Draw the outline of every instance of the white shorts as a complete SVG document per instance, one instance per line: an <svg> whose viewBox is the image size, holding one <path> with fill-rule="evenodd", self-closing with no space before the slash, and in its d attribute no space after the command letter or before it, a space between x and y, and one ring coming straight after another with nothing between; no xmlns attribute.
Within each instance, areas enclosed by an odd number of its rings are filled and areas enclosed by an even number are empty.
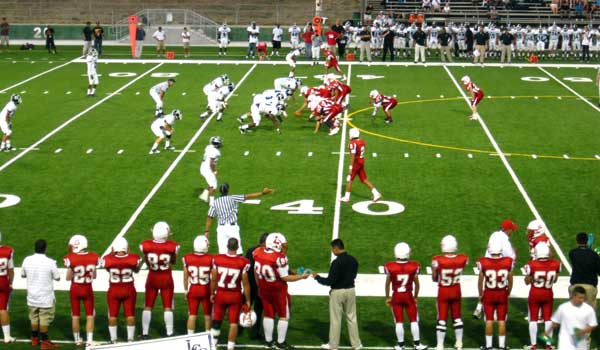
<svg viewBox="0 0 600 350"><path fill-rule="evenodd" d="M371 48L376 49L378 49L382 47L382 42L380 38L373 38L371 44Z"/></svg>
<svg viewBox="0 0 600 350"><path fill-rule="evenodd" d="M312 52L312 57L314 60L318 60L320 58L320 54L321 50L320 46L314 46L311 48Z"/></svg>
<svg viewBox="0 0 600 350"><path fill-rule="evenodd" d="M549 50L556 50L558 45L558 40L550 40L549 45Z"/></svg>
<svg viewBox="0 0 600 350"><path fill-rule="evenodd" d="M527 46L526 46L528 51L534 51L535 49L535 42L531 40L530 40L528 41L527 42Z"/></svg>
<svg viewBox="0 0 600 350"><path fill-rule="evenodd" d="M561 50L564 51L569 51L570 49L569 41L567 40L563 40Z"/></svg>
<svg viewBox="0 0 600 350"><path fill-rule="evenodd" d="M439 46L437 38L429 38L431 39L427 42L428 48L433 48L431 49L439 48Z"/></svg>
<svg viewBox="0 0 600 350"><path fill-rule="evenodd" d="M395 41L395 48L400 49L405 49L406 47L406 39L404 38L397 38Z"/></svg>
<svg viewBox="0 0 600 350"><path fill-rule="evenodd" d="M545 43L541 41L540 41L536 43L536 47L537 51L544 51L545 47Z"/></svg>
<svg viewBox="0 0 600 350"><path fill-rule="evenodd" d="M239 255L243 254L243 250L241 242L239 225L235 224L232 225L228 224L223 225L217 225L217 238L218 248L219 254L226 254L228 251L227 247L227 243L230 238L236 238L239 244L237 252L238 256Z"/></svg>
<svg viewBox="0 0 600 350"><path fill-rule="evenodd" d="M523 51L525 48L523 40L517 40L516 43L516 50L521 51Z"/></svg>
<svg viewBox="0 0 600 350"><path fill-rule="evenodd" d="M496 42L494 41L490 41L489 44L489 50L492 51L498 51L498 46Z"/></svg>
<svg viewBox="0 0 600 350"><path fill-rule="evenodd" d="M458 40L458 44L459 50L466 50L467 46L466 47L466 42L463 38L463 40Z"/></svg>
<svg viewBox="0 0 600 350"><path fill-rule="evenodd" d="M262 116L257 105L253 103L251 107L251 116L254 124L257 126L260 124Z"/></svg>
<svg viewBox="0 0 600 350"><path fill-rule="evenodd" d="M297 38L295 39L291 39L290 42L292 48L294 49L298 48L299 44L299 40Z"/></svg>
<svg viewBox="0 0 600 350"><path fill-rule="evenodd" d="M12 133L12 129L10 124L9 124L5 121L1 121L0 124L0 131L6 136L10 136Z"/></svg>
<svg viewBox="0 0 600 350"><path fill-rule="evenodd" d="M156 137L159 137L164 138L165 136L162 128L161 128L163 125L163 120L161 119L156 119L151 125L151 130Z"/></svg>
<svg viewBox="0 0 600 350"><path fill-rule="evenodd" d="M162 108L163 106L163 102L159 94L152 89L150 91L150 95L155 102L156 104L156 108Z"/></svg>
<svg viewBox="0 0 600 350"><path fill-rule="evenodd" d="M216 176L209 166L208 169L204 168L201 164L200 171L201 175L204 177L208 186L214 189L216 189L218 184Z"/></svg>
<svg viewBox="0 0 600 350"><path fill-rule="evenodd" d="M577 40L574 40L572 45L572 49L577 51L581 50L581 42Z"/></svg>
<svg viewBox="0 0 600 350"><path fill-rule="evenodd" d="M296 62L292 59L286 59L286 61L291 68L295 68L296 66Z"/></svg>
<svg viewBox="0 0 600 350"><path fill-rule="evenodd" d="M88 79L89 85L98 85L99 83L99 78L97 73L93 73L95 74L90 74L88 75Z"/></svg>
<svg viewBox="0 0 600 350"><path fill-rule="evenodd" d="M222 38L223 39L219 39L219 48L226 48L228 45L228 41L230 40L226 39Z"/></svg>

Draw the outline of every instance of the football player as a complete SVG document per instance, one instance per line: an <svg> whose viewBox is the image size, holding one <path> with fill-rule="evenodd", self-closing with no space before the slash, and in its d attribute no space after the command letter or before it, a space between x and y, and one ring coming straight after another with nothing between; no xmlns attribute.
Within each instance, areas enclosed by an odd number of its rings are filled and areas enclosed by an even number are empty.
<svg viewBox="0 0 600 350"><path fill-rule="evenodd" d="M151 320L151 315L159 291L164 309L164 319L167 337L173 335L173 315L174 285L172 274L172 267L175 263L180 246L174 241L168 239L172 234L169 224L163 221L159 221L152 227L152 240L145 240L140 245L140 250L145 257L145 261L149 270L145 286L145 306L142 315L142 339L147 339Z"/></svg>
<svg viewBox="0 0 600 350"><path fill-rule="evenodd" d="M339 131L340 127L340 123L336 116L340 115L343 112L344 108L341 104L338 104L328 99L321 99L318 103L313 106L312 104L308 104L311 111L311 115L314 115L316 118L316 123L315 128L313 133L317 133L319 129L322 124L326 124L329 128L329 136L336 135Z"/></svg>
<svg viewBox="0 0 600 350"><path fill-rule="evenodd" d="M347 104L345 100L346 96L347 96L353 91L349 85L342 83L338 80L332 75L328 75L326 78L325 83L328 88L331 92L331 96L334 102L343 106L347 108Z"/></svg>
<svg viewBox="0 0 600 350"><path fill-rule="evenodd" d="M327 77L330 68L334 68L338 73L342 74L342 80L346 80L346 78L345 74L341 69L339 65L339 63L336 56L334 52L328 49L326 45L323 45L325 59L324 68L325 66L324 76Z"/></svg>
<svg viewBox="0 0 600 350"><path fill-rule="evenodd" d="M275 345L277 349L290 350L293 348L287 344L286 337L291 307L291 298L288 292L287 283L305 279L309 276L305 271L301 274L297 274L293 275L289 274L289 267L286 254L287 250L287 242L285 236L280 233L272 233L267 236L264 248L261 246L254 250L253 254L254 262L254 274L258 285L259 295L262 302L264 312L263 323L266 345L270 349ZM275 313L279 317L277 328L277 341L274 345L273 338Z"/></svg>
<svg viewBox="0 0 600 350"><path fill-rule="evenodd" d="M396 106L398 102L394 96L388 96L381 94L376 90L372 90L369 95L370 99L370 103L374 105L373 106L372 119L374 119L379 108L382 107L383 110L386 117L384 122L389 124L393 121L390 110L392 110Z"/></svg>
<svg viewBox="0 0 600 350"><path fill-rule="evenodd" d="M441 242L441 249L442 255L438 255L433 257L431 266L432 270L432 280L438 283L437 310L437 324L436 328L437 342L437 350L444 350L444 343L447 326L446 325L448 314L450 312L456 337L456 340L454 348L458 350L462 349L463 343L463 322L461 318L461 291L460 278L464 269L468 262L468 256L461 254L457 254L458 247L456 238L451 235L446 235Z"/></svg>
<svg viewBox="0 0 600 350"><path fill-rule="evenodd" d="M67 269L66 281L71 281L70 294L72 325L74 340L76 346L80 346L84 343L80 335L80 327L81 303L83 303L86 315L86 329L87 337L86 346L91 346L93 343L94 321L95 312L94 305L94 296L92 287L92 283L96 276L96 267L99 263L99 255L93 252L87 252L88 242L85 236L81 235L73 235L69 241L68 249L69 253L64 258L64 264Z"/></svg>
<svg viewBox="0 0 600 350"><path fill-rule="evenodd" d="M288 64L290 68L289 78L293 78L295 75L296 62L301 53L301 49L297 48L293 48L286 56L285 59Z"/></svg>
<svg viewBox="0 0 600 350"><path fill-rule="evenodd" d="M193 247L194 252L186 254L183 258L183 285L188 305L188 311L187 330L188 334L195 334L195 326L199 305L202 304L204 317L205 331L210 331L211 327L211 321L212 305L210 301L210 273L213 261L213 256L208 254L209 244L208 238L202 234L194 238Z"/></svg>
<svg viewBox="0 0 600 350"><path fill-rule="evenodd" d="M540 311L545 327L545 332L552 334L553 329L551 319L553 307L553 293L552 286L556 282L561 269L561 264L559 260L550 258L550 249L548 245L542 242L535 246L535 258L524 266L525 276L525 283L531 286L528 298L528 305L529 311L528 315L529 323L529 331L531 344L528 349L533 350L537 349L537 342L538 322ZM545 349L552 349L551 344L547 343Z"/></svg>
<svg viewBox="0 0 600 350"><path fill-rule="evenodd" d="M410 248L408 244L402 242L395 245L394 251L396 260L389 262L384 265L384 269L386 274L385 293L386 298L385 301L387 306L391 308L393 314L398 345L393 348L396 350L404 350L404 313L405 311L410 323L410 327L414 345L414 349L418 350L427 349L428 346L420 343L420 334L418 322L418 313L416 300L418 297L420 284L418 276L420 268L419 263L415 261L409 261L410 253ZM390 298L390 286L392 291L392 294Z"/></svg>
<svg viewBox="0 0 600 350"><path fill-rule="evenodd" d="M99 79L96 68L97 64L98 54L97 50L95 48L91 48L88 52L86 59L87 69L88 83L87 96L95 96L95 89L99 83Z"/></svg>
<svg viewBox="0 0 600 350"><path fill-rule="evenodd" d="M217 186L217 163L221 155L219 148L222 146L222 139L218 136L214 136L210 138L209 143L205 148L202 162L200 166L200 172L206 182L208 187L200 194L199 199L209 203L211 207L214 203L214 192Z"/></svg>
<svg viewBox="0 0 600 350"><path fill-rule="evenodd" d="M300 117L303 110L308 107L309 102L314 101L313 99L316 98L318 100L322 98L330 98L330 90L323 86L319 87L314 87L310 88L306 86L302 86L300 90L300 95L304 97L304 101L300 108L294 113L297 117Z"/></svg>
<svg viewBox="0 0 600 350"><path fill-rule="evenodd" d="M562 29L561 34L562 43L561 44L561 49L563 58L567 58L571 49L570 41L571 41L572 30L565 24Z"/></svg>
<svg viewBox="0 0 600 350"><path fill-rule="evenodd" d="M173 86L176 82L174 78L169 78L167 81L157 84L151 88L149 92L151 97L154 101L156 106L155 109L155 118L160 118L163 114L163 104L165 95L169 88Z"/></svg>
<svg viewBox="0 0 600 350"><path fill-rule="evenodd" d="M283 77L281 78L276 78L274 81L274 88L277 90L285 90L287 93L287 90L291 91L291 97L293 101L295 101L294 94L301 86L302 85L302 81L300 79L296 79L291 77Z"/></svg>
<svg viewBox="0 0 600 350"><path fill-rule="evenodd" d="M300 27L298 27L295 22L291 27L289 27L288 31L290 38L290 42L292 50L295 50L299 48L299 39L301 31ZM286 55L286 59L287 61L287 57Z"/></svg>
<svg viewBox="0 0 600 350"><path fill-rule="evenodd" d="M218 54L220 57L221 55L226 56L227 54L227 49L228 45L230 42L229 37L231 30L231 28L227 26L228 25L224 22L221 27L218 28L219 45L219 49Z"/></svg>
<svg viewBox="0 0 600 350"><path fill-rule="evenodd" d="M484 350L491 350L493 342L493 334L495 315L498 324L499 346L499 350L506 350L506 324L508 304L508 298L511 292L513 283L513 265L514 261L511 257L502 257L502 243L498 240L492 240L488 246L488 251L491 257L483 257L477 260L477 266L479 271L478 284L479 299L483 304L485 319L485 345Z"/></svg>
<svg viewBox="0 0 600 350"><path fill-rule="evenodd" d="M108 309L108 323L110 338L112 343L116 343L117 339L117 318L121 304L123 304L124 313L127 321L127 340L130 342L134 340L135 328L135 309L137 293L135 287L133 274L138 272L141 264L141 259L137 254L129 253L129 248L126 238L120 237L115 240L112 246L112 253L105 256L101 259L101 267L107 270L109 277L109 288L107 293Z"/></svg>
<svg viewBox="0 0 600 350"><path fill-rule="evenodd" d="M6 344L16 342L15 338L11 336L10 329L10 320L8 312L9 301L12 290L12 286L14 278L14 263L13 259L14 251L10 246L0 245L0 264L3 268L0 271L0 324L2 328L4 337L4 343ZM1 240L1 233L0 235L0 242Z"/></svg>
<svg viewBox="0 0 600 350"><path fill-rule="evenodd" d="M470 108L471 106L472 113L469 118L472 120L477 120L480 116L477 111L477 106L482 100L484 96L483 90L482 90L476 85L472 82L469 76L463 76L461 79L465 89L470 93L471 97Z"/></svg>
<svg viewBox="0 0 600 350"><path fill-rule="evenodd" d="M176 148L171 145L171 138L174 131L174 127L175 121L182 119L182 114L180 110L176 109L169 114L159 118L154 121L151 125L151 131L155 134L156 138L155 142L154 142L149 154L157 154L161 152L158 148L162 140L166 138L164 150L173 150Z"/></svg>
<svg viewBox="0 0 600 350"><path fill-rule="evenodd" d="M206 111L199 115L202 120L207 117L210 113L217 114L217 121L222 121L223 112L227 107L227 102L226 104L227 97L231 94L234 89L234 83L230 83L227 85L219 88L214 92L207 96L207 106Z"/></svg>
<svg viewBox="0 0 600 350"><path fill-rule="evenodd" d="M533 220L528 224L527 229L527 238L531 256L532 259L535 259L535 249L537 245L542 243L550 247L550 242L549 238L546 234L545 229L543 223L539 220Z"/></svg>
<svg viewBox="0 0 600 350"><path fill-rule="evenodd" d="M250 310L250 287L248 277L250 266L249 260L244 257L236 255L239 247L239 241L235 238L229 238L227 245L228 252L225 254L219 254L214 257L211 273L211 293L210 300L214 305L212 326L211 327L211 334L216 343L220 334L221 325L226 311L228 312L229 330L227 346L227 350L234 350L237 337L240 312L246 312Z"/></svg>
<svg viewBox="0 0 600 350"><path fill-rule="evenodd" d="M9 101L5 106L0 113L0 130L3 134L2 139L0 146L0 151L9 152L14 150L11 145L12 125L12 121L18 105L22 103L21 95L16 94L12 94Z"/></svg>
<svg viewBox="0 0 600 350"><path fill-rule="evenodd" d="M251 111L239 117L237 122L243 123L239 127L239 132L243 134L260 125L261 120L263 115L272 121L275 129L277 133L281 133L278 120L276 117L280 112L285 110L285 105L279 104L272 101L267 101L265 97L261 93L254 96L251 107ZM249 118L253 120L249 123L243 124L245 120Z"/></svg>
<svg viewBox="0 0 600 350"><path fill-rule="evenodd" d="M348 146L350 152L351 160L349 168L349 173L347 176L347 182L344 196L340 198L340 201L345 202L349 202L353 179L358 175L360 180L371 190L373 197L372 201L376 202L383 196L377 190L371 182L367 179L367 175L364 168L365 160L364 156L366 147L365 141L359 138L360 134L359 130L356 127L349 130L350 141Z"/></svg>
<svg viewBox="0 0 600 350"><path fill-rule="evenodd" d="M216 93L219 89L230 84L230 80L228 74L224 74L217 77L203 87L203 93L209 98L211 94L212 94Z"/></svg>

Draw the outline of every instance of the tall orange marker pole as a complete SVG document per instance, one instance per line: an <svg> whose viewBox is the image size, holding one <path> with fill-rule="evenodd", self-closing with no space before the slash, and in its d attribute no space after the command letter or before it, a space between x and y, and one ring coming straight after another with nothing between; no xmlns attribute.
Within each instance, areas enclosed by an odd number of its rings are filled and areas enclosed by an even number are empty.
<svg viewBox="0 0 600 350"><path fill-rule="evenodd" d="M130 16L128 21L129 25L129 32L131 48L132 58L135 58L136 42L136 33L138 21L138 17L136 16Z"/></svg>

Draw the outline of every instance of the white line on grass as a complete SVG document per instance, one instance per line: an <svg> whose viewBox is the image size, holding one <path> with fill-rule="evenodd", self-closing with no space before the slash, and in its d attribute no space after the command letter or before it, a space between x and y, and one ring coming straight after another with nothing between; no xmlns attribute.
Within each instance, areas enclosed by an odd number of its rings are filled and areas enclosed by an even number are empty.
<svg viewBox="0 0 600 350"><path fill-rule="evenodd" d="M181 152L150 191L134 212L127 222L114 239L103 254L104 256L110 253L112 245L116 239L124 236L138 218L141 213L168 178L185 155L200 136L215 115L213 112L206 120L196 132ZM236 85L232 93L236 91L242 84L256 67L258 65L254 64L245 74ZM229 94L226 99L226 101L233 95Z"/></svg>
<svg viewBox="0 0 600 350"><path fill-rule="evenodd" d="M82 57L78 57L61 65L52 68L26 79L6 88L2 90L0 90L0 93L4 93L14 88L24 84L28 82L44 75L61 68L72 63L77 62L77 60L81 58Z"/></svg>
<svg viewBox="0 0 600 350"><path fill-rule="evenodd" d="M562 81L549 72L543 68L542 67L538 67L540 70L557 82L568 90L575 95L585 102L597 111L600 112L600 108L578 93Z"/></svg>
<svg viewBox="0 0 600 350"><path fill-rule="evenodd" d="M131 85L142 78L158 68L163 65L160 63L137 77L121 87L110 95L105 97L91 106L74 116L47 134L39 140L0 166L0 173L4 170L9 166L28 153L70 124L75 121L88 112L94 109Z"/></svg>
<svg viewBox="0 0 600 350"><path fill-rule="evenodd" d="M512 179L535 218L543 223L550 241L556 252L560 258L565 268L570 274L572 271L571 265L552 235L532 201L507 159L500 147L491 133L482 117L478 118L480 124L491 143ZM466 94L448 68L444 66L445 70L452 81L461 94L467 104L470 105L470 102Z"/></svg>
<svg viewBox="0 0 600 350"><path fill-rule="evenodd" d="M339 238L339 232L341 208L341 203L339 200L343 184L344 164L346 141L348 112L347 108L344 112L344 118L342 123L342 127L340 141L338 169L337 185L334 199L335 203L334 208L334 215L332 233L332 240ZM352 69L352 63L348 67L347 84L350 85ZM346 96L346 104L349 103L350 96ZM333 253L331 256L331 260L335 259Z"/></svg>

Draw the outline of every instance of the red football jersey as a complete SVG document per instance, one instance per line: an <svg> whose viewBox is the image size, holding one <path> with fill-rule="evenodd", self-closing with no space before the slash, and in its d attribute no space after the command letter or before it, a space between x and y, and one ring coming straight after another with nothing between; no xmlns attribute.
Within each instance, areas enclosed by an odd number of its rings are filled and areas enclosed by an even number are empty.
<svg viewBox="0 0 600 350"><path fill-rule="evenodd" d="M406 262L397 261L387 262L384 266L385 273L390 276L393 294L400 293L412 293L415 276L420 272L420 265L415 261L404 261Z"/></svg>
<svg viewBox="0 0 600 350"><path fill-rule="evenodd" d="M72 283L78 285L91 285L93 281L97 266L99 262L99 258L98 254L91 252L86 252L84 253L70 253L64 257L64 266L72 270L73 274Z"/></svg>
<svg viewBox="0 0 600 350"><path fill-rule="evenodd" d="M482 94L483 92L477 85L472 82L468 82L470 83L465 84L465 88L469 91L471 91L476 95L481 92Z"/></svg>
<svg viewBox="0 0 600 350"><path fill-rule="evenodd" d="M540 243L545 243L549 246L550 246L550 242L549 237L544 234L540 234L542 235L528 237L528 242L530 249L534 249L537 244Z"/></svg>
<svg viewBox="0 0 600 350"><path fill-rule="evenodd" d="M110 288L115 287L134 287L134 279L133 274L138 268L141 262L141 258L137 254L131 253L121 256L111 253L103 258L101 263L102 267L108 271L109 275Z"/></svg>
<svg viewBox="0 0 600 350"><path fill-rule="evenodd" d="M555 259L547 259L543 260L532 260L523 267L527 276L532 276L533 278L531 285L532 290L537 289L548 290L552 290L553 285L556 281L561 270L561 264L559 260Z"/></svg>
<svg viewBox="0 0 600 350"><path fill-rule="evenodd" d="M483 274L485 278L484 283L485 289L492 290L508 290L508 277L513 268L513 259L508 257L492 258L494 257L483 257L476 262L479 269Z"/></svg>
<svg viewBox="0 0 600 350"><path fill-rule="evenodd" d="M341 82L337 80L334 80L330 82L329 87L332 90L338 90L338 91L343 93L347 91L351 91L351 89L349 85L342 83Z"/></svg>
<svg viewBox="0 0 600 350"><path fill-rule="evenodd" d="M189 285L197 285L208 286L210 283L210 271L212 267L213 263L213 256L210 254L189 253L185 255L182 259L183 263L183 267L187 270L189 278Z"/></svg>
<svg viewBox="0 0 600 350"><path fill-rule="evenodd" d="M179 246L176 242L169 240L163 242L159 242L154 240L146 240L141 243L140 248L141 252L145 255L145 261L148 266L149 271L148 278L172 278L171 275L172 268L171 267L175 262L176 256L179 251Z"/></svg>
<svg viewBox="0 0 600 350"><path fill-rule="evenodd" d="M213 262L213 268L216 269L217 275L217 293L219 290L228 292L239 291L241 294L242 288L242 273L248 273L250 266L249 260L244 257L225 254L219 254L214 257Z"/></svg>
<svg viewBox="0 0 600 350"><path fill-rule="evenodd" d="M349 150L351 154L355 155L355 163L364 163L365 158L364 157L364 156L366 145L365 141L361 139L352 139L349 143Z"/></svg>
<svg viewBox="0 0 600 350"><path fill-rule="evenodd" d="M439 255L433 257L431 266L433 270L437 272L438 276L438 285L440 289L447 288L460 288L460 278L464 268L468 262L468 256L461 254L454 255Z"/></svg>
<svg viewBox="0 0 600 350"><path fill-rule="evenodd" d="M257 282L260 290L279 290L287 291L287 282L283 281L282 277L288 276L289 272L289 267L287 258L284 254L269 250L263 247L259 247L253 251L254 265L254 271L257 277Z"/></svg>
<svg viewBox="0 0 600 350"><path fill-rule="evenodd" d="M373 101L373 104L378 107L381 106L386 106L392 103L397 102L395 98L391 96L386 96L382 94L380 94L376 96Z"/></svg>
<svg viewBox="0 0 600 350"><path fill-rule="evenodd" d="M2 245L0 248L0 282L4 283L8 285L8 269L14 268L14 264L13 259L14 251L11 247Z"/></svg>

